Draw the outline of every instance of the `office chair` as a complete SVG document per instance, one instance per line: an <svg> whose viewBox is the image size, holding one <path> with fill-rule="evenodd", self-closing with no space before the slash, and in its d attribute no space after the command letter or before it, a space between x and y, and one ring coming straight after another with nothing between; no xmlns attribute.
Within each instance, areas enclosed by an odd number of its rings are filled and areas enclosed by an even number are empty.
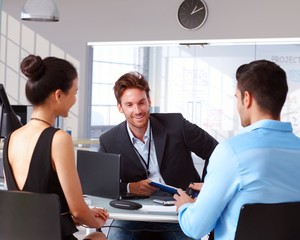
<svg viewBox="0 0 300 240"><path fill-rule="evenodd" d="M0 190L0 239L11 240L33 240L37 239L46 240L61 240L60 210L60 205L58 196L54 194L48 194L14 191Z"/></svg>
<svg viewBox="0 0 300 240"><path fill-rule="evenodd" d="M290 202L286 203L261 204L263 203L247 204L243 205L240 212L237 228L235 238L235 240L295 240L300 239L300 223L299 219L300 213L300 202Z"/></svg>

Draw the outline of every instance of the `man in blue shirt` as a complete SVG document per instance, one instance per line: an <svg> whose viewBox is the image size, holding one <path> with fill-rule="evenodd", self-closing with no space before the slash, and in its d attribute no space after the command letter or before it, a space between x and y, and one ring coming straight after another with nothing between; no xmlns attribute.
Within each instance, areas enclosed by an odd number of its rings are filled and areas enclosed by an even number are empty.
<svg viewBox="0 0 300 240"><path fill-rule="evenodd" d="M300 139L293 134L291 123L280 121L280 113L286 99L288 89L285 71L274 63L266 60L259 60L240 66L236 71L237 84L236 94L237 102L237 108L241 119L241 123L244 128L242 133L218 145L211 156L204 183L196 200L189 198L182 190L178 191L179 195L175 195L178 217L180 225L185 234L195 239L199 239L214 229L215 240L230 240L234 238L240 210L243 204L250 203L270 203L300 201L300 176L299 172L300 166ZM200 184L196 184L193 188L200 188Z"/></svg>

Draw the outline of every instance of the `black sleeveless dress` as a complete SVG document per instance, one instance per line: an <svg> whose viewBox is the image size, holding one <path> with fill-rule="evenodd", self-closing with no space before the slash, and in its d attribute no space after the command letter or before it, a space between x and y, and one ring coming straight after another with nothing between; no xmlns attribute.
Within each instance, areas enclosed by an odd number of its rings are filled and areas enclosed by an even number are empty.
<svg viewBox="0 0 300 240"><path fill-rule="evenodd" d="M58 195L60 199L61 209L61 221L62 239L76 239L72 234L78 231L73 221L63 192L57 175L52 166L51 159L51 146L53 137L55 132L60 129L49 127L44 130L41 134L34 149L31 161L27 178L23 189L19 189L17 185L10 165L8 159L8 148L10 137L10 135L5 142L3 150L3 162L5 174L6 182L8 190L13 190L34 192L39 193L53 193Z"/></svg>

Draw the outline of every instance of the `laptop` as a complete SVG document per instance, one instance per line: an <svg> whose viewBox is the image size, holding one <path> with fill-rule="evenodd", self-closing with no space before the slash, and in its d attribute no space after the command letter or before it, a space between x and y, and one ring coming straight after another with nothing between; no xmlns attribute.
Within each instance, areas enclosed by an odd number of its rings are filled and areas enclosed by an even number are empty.
<svg viewBox="0 0 300 240"><path fill-rule="evenodd" d="M134 199L147 198L143 196L127 193L120 193L120 168L121 154L106 153L84 150L77 149L77 169L81 183L84 194L89 195L107 198L116 199Z"/></svg>
<svg viewBox="0 0 300 240"><path fill-rule="evenodd" d="M116 154L97 152L90 151L84 150L77 150L77 168L83 191L84 194L101 197L116 199L118 199L120 195L120 155Z"/></svg>

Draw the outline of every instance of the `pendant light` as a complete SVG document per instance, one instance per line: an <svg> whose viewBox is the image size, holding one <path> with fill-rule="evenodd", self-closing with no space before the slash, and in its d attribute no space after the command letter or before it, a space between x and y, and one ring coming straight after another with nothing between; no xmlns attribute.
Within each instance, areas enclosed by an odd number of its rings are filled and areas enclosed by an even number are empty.
<svg viewBox="0 0 300 240"><path fill-rule="evenodd" d="M54 0L27 0L25 3L21 13L21 20L34 21L55 22L59 21L59 14L55 3Z"/></svg>

